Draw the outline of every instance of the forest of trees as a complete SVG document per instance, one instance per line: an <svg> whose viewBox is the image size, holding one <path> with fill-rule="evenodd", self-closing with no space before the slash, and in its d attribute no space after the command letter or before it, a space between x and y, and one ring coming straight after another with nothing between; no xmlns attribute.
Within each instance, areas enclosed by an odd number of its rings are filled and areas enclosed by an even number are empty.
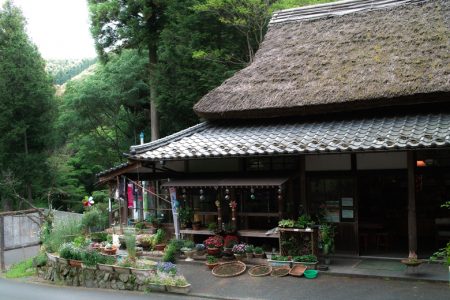
<svg viewBox="0 0 450 300"><path fill-rule="evenodd" d="M79 74L92 65L96 63L97 59L95 58L86 58L84 59L50 59L46 61L46 70L50 75L53 79L53 82L58 85L62 85L72 78Z"/></svg>
<svg viewBox="0 0 450 300"><path fill-rule="evenodd" d="M99 56L99 62L90 75L68 81L63 96L55 96L53 83L61 84L95 61L89 59L80 62L46 63L50 76L45 70L45 64L36 48L27 37L21 12L8 1L0 10L0 112L0 197L3 209L21 209L30 204L45 205L52 201L54 207L81 208L81 199L86 195L94 193L101 194L95 184L95 174L124 161L123 153L128 151L130 145L137 144L139 133L144 131L147 141L175 132L199 122L192 110L193 104L209 91L252 61L266 30L273 10L323 2L327 0L147 0L137 1L115 0L88 0L91 17L91 29Z"/></svg>

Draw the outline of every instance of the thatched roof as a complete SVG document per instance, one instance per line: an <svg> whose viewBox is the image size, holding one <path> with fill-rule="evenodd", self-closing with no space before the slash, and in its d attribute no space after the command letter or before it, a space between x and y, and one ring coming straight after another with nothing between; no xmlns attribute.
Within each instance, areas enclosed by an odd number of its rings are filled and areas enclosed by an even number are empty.
<svg viewBox="0 0 450 300"><path fill-rule="evenodd" d="M450 0L406 1L375 0L371 1L346 1L342 4L332 4L286 11L275 14L260 50L256 54L254 63L239 72L202 98L193 108L199 116L209 119L228 118L259 118L332 112L424 102L450 100ZM357 9L349 9L349 5L357 5Z"/></svg>

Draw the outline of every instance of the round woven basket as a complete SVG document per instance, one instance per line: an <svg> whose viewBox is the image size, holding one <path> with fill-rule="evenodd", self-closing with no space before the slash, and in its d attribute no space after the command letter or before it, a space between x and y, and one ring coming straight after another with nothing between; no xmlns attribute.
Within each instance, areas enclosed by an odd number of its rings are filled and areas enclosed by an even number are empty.
<svg viewBox="0 0 450 300"><path fill-rule="evenodd" d="M234 277L243 274L246 270L246 264L239 261L235 261L233 262L229 262L221 264L213 268L212 273L214 276L219 277Z"/></svg>
<svg viewBox="0 0 450 300"><path fill-rule="evenodd" d="M250 276L257 277L269 276L272 271L272 266L268 265L257 265L250 268L248 272Z"/></svg>

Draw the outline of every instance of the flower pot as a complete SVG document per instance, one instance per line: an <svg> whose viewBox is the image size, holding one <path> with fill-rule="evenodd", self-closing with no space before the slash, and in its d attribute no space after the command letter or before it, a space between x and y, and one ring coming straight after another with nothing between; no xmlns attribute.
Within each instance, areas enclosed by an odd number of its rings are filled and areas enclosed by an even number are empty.
<svg viewBox="0 0 450 300"><path fill-rule="evenodd" d="M70 259L69 261L69 265L76 268L81 268L81 266L82 262L79 260L74 260Z"/></svg>
<svg viewBox="0 0 450 300"><path fill-rule="evenodd" d="M207 248L207 251L208 255L218 256L218 255L220 252L220 248Z"/></svg>
<svg viewBox="0 0 450 300"><path fill-rule="evenodd" d="M316 270L317 268L318 261L317 263L317 261L315 262L293 262L294 265L303 265L307 267L307 269L312 270Z"/></svg>
<svg viewBox="0 0 450 300"><path fill-rule="evenodd" d="M280 267L285 266L290 267L290 266L292 262L293 261L280 261L268 259L268 263L272 266Z"/></svg>
<svg viewBox="0 0 450 300"><path fill-rule="evenodd" d="M263 258L264 254L265 253L256 254L258 253L253 253L255 258Z"/></svg>
<svg viewBox="0 0 450 300"><path fill-rule="evenodd" d="M164 250L166 246L166 244L159 244L155 245L155 250L158 251L164 251Z"/></svg>
<svg viewBox="0 0 450 300"><path fill-rule="evenodd" d="M209 270L212 270L215 266L219 265L219 262L215 262L217 263L205 263L206 267L207 266Z"/></svg>
<svg viewBox="0 0 450 300"><path fill-rule="evenodd" d="M117 251L117 248L115 247L111 247L113 248L104 248L100 251L103 251L101 252L107 255L115 255Z"/></svg>
<svg viewBox="0 0 450 300"><path fill-rule="evenodd" d="M189 293L191 286L189 283L188 285L184 286L169 286L171 285L166 286L168 292L183 294L185 294Z"/></svg>
<svg viewBox="0 0 450 300"><path fill-rule="evenodd" d="M244 254L239 254L235 253L234 256L236 259L236 260L241 261L243 260L244 256Z"/></svg>
<svg viewBox="0 0 450 300"><path fill-rule="evenodd" d="M246 253L247 260L248 259L252 259L253 257L253 253Z"/></svg>
<svg viewBox="0 0 450 300"><path fill-rule="evenodd" d="M196 251L197 250L190 250L188 251L183 251L186 256L186 257L185 261L193 261L193 259L194 261L193 256Z"/></svg>

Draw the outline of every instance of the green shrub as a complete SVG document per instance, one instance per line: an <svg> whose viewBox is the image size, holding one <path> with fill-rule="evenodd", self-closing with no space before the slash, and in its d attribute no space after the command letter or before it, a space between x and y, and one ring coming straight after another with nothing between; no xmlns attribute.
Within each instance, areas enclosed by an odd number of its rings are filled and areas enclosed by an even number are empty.
<svg viewBox="0 0 450 300"><path fill-rule="evenodd" d="M185 248L194 249L195 247L195 243L191 240L185 240L184 243L183 247Z"/></svg>
<svg viewBox="0 0 450 300"><path fill-rule="evenodd" d="M184 246L185 240L181 239L172 239L171 241L170 239L169 246L172 245L174 246L177 252L179 252Z"/></svg>
<svg viewBox="0 0 450 300"><path fill-rule="evenodd" d="M309 254L311 255L294 256L293 259L294 262L317 262L317 257L315 255Z"/></svg>
<svg viewBox="0 0 450 300"><path fill-rule="evenodd" d="M207 255L206 260L207 258L207 263L210 264L217 263L218 261L218 260L215 256L209 255Z"/></svg>
<svg viewBox="0 0 450 300"><path fill-rule="evenodd" d="M62 244L73 241L80 233L81 229L81 221L76 218L69 218L64 220L60 220L54 223L50 233L43 242L44 249L48 252L57 252Z"/></svg>
<svg viewBox="0 0 450 300"><path fill-rule="evenodd" d="M103 242L103 241L107 241L108 234L105 232L94 232L93 234L92 232L90 236L92 240ZM112 235L111 237L111 242L112 240Z"/></svg>
<svg viewBox="0 0 450 300"><path fill-rule="evenodd" d="M254 249L254 253L257 254L263 254L264 253L263 248L259 247L255 247Z"/></svg>
<svg viewBox="0 0 450 300"><path fill-rule="evenodd" d="M155 235L155 244L160 244L164 241L165 237L165 231L161 228L159 229L158 229Z"/></svg>
<svg viewBox="0 0 450 300"><path fill-rule="evenodd" d="M130 233L126 233L125 235L125 239L126 247L129 258L134 259L136 256L136 237L135 235Z"/></svg>
<svg viewBox="0 0 450 300"><path fill-rule="evenodd" d="M82 219L82 224L83 230L88 231L98 231L102 230L108 226L109 221L109 217L107 213L102 211L98 208L94 207L89 209L89 210L84 212Z"/></svg>
<svg viewBox="0 0 450 300"><path fill-rule="evenodd" d="M83 249L76 247L75 247L73 243L65 243L60 247L59 252L61 258L76 260L81 260L82 258L82 254L84 251Z"/></svg>
<svg viewBox="0 0 450 300"><path fill-rule="evenodd" d="M174 245L169 245L166 249L163 258L163 262L168 262L175 263L177 250Z"/></svg>
<svg viewBox="0 0 450 300"><path fill-rule="evenodd" d="M81 256L82 263L88 266L94 266L99 263L105 263L102 261L105 261L105 256L98 252L98 251L91 249L90 250L82 251Z"/></svg>
<svg viewBox="0 0 450 300"><path fill-rule="evenodd" d="M45 252L42 251L38 253L38 255L33 258L33 266L36 267L45 266L47 263L47 256Z"/></svg>

